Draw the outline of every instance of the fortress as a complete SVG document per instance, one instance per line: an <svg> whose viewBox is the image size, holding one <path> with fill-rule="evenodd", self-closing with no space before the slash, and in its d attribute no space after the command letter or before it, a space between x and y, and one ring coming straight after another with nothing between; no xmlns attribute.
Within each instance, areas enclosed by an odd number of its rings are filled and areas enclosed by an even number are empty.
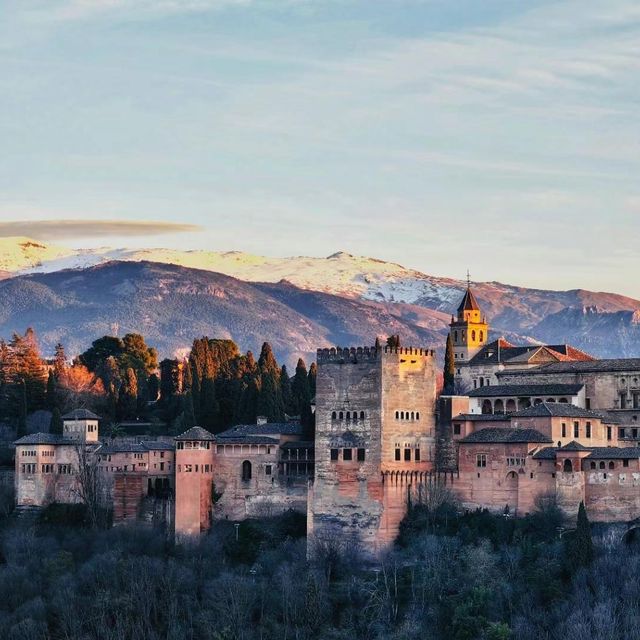
<svg viewBox="0 0 640 640"><path fill-rule="evenodd" d="M18 508L38 508L53 502L86 502L87 477L92 478L102 504L112 507L114 524L144 519L161 522L180 539L202 533L221 519L236 521L294 510L307 514L309 542L353 541L374 556L392 544L410 502L427 501L439 487L446 487L465 508L486 508L513 516L533 511L539 499L553 497L569 516L575 515L582 500L592 521L625 522L640 518L640 359L598 360L569 345L514 345L501 338L489 341L490 328L469 286L450 327L455 367L455 395L437 395L437 368L433 349L407 347L334 348L317 350L316 440L306 442L298 422L242 424L215 435L197 426L176 437L152 441L100 443L97 416L81 409L63 417L64 435L31 434L16 441L16 492Z"/></svg>

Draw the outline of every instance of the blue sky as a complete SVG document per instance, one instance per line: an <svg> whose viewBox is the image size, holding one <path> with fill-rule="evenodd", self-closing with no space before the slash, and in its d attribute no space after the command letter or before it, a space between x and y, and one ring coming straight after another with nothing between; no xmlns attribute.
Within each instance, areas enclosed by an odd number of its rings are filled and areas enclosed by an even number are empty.
<svg viewBox="0 0 640 640"><path fill-rule="evenodd" d="M397 262L438 275L463 277L468 266L474 278L547 288L583 287L640 296L638 239L640 235L640 5L622 0L561 2L422 0L0 0L0 223L19 222L6 228L71 246L117 245L242 250L268 255L327 255L339 250ZM52 234L51 220L76 220L76 226ZM141 227L128 224L142 221L155 223Z"/></svg>

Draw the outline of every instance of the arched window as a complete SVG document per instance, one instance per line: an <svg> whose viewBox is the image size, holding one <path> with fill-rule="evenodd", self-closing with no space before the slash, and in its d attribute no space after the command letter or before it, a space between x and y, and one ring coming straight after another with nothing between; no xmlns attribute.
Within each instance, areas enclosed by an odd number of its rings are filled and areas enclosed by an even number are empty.
<svg viewBox="0 0 640 640"><path fill-rule="evenodd" d="M603 462L602 460L599 464L599 468L601 469L605 469L606 467L604 460Z"/></svg>
<svg viewBox="0 0 640 640"><path fill-rule="evenodd" d="M396 411L395 414L396 421L397 420L399 419L399 411Z"/></svg>
<svg viewBox="0 0 640 640"><path fill-rule="evenodd" d="M346 420L349 421L350 421L351 417L351 415L349 411L347 411L346 414Z"/></svg>
<svg viewBox="0 0 640 640"><path fill-rule="evenodd" d="M337 416L337 415L336 411L333 411L331 415L332 420L336 420Z"/></svg>
<svg viewBox="0 0 640 640"><path fill-rule="evenodd" d="M402 411L400 415L401 415L401 419L404 420L404 411Z"/></svg>
<svg viewBox="0 0 640 640"><path fill-rule="evenodd" d="M366 412L362 411L360 413L360 419L363 420L365 419L365 413Z"/></svg>
<svg viewBox="0 0 640 640"><path fill-rule="evenodd" d="M250 461L246 460L242 462L242 479L243 481L247 481L251 480L252 474L252 466Z"/></svg>
<svg viewBox="0 0 640 640"><path fill-rule="evenodd" d="M342 420L343 420L344 415L342 411L340 411L339 414L339 419Z"/></svg>
<svg viewBox="0 0 640 640"><path fill-rule="evenodd" d="M480 330L479 334L479 338L480 342L483 342L484 334L482 330Z"/></svg>
<svg viewBox="0 0 640 640"><path fill-rule="evenodd" d="M457 343L458 341L458 332L456 331L454 331L454 342Z"/></svg>
<svg viewBox="0 0 640 640"><path fill-rule="evenodd" d="M416 412L416 420L419 420L420 419L420 415L419 412Z"/></svg>
<svg viewBox="0 0 640 640"><path fill-rule="evenodd" d="M472 330L471 337L472 341L475 342L476 338L476 331L474 330Z"/></svg>
<svg viewBox="0 0 640 640"><path fill-rule="evenodd" d="M352 417L354 423L357 423L358 419L357 411L354 411Z"/></svg>
<svg viewBox="0 0 640 640"><path fill-rule="evenodd" d="M568 473L572 473L573 469L572 468L572 463L570 459L566 459L564 462L563 467L563 472Z"/></svg>
<svg viewBox="0 0 640 640"><path fill-rule="evenodd" d="M414 420L415 418L415 413L413 412L411 412L411 420Z"/></svg>
<svg viewBox="0 0 640 640"><path fill-rule="evenodd" d="M591 461L590 466L591 469L596 469L596 465L595 461Z"/></svg>
<svg viewBox="0 0 640 640"><path fill-rule="evenodd" d="M612 461L610 461L608 466L610 470L611 469L615 469L615 463Z"/></svg>

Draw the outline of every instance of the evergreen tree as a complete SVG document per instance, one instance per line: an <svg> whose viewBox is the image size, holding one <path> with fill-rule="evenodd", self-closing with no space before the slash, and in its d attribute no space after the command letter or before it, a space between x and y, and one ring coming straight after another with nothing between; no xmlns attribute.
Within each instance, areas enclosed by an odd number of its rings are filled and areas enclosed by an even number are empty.
<svg viewBox="0 0 640 640"><path fill-rule="evenodd" d="M125 375L119 391L118 406L118 412L120 419L136 417L138 390L138 385L135 371L131 368L127 368Z"/></svg>
<svg viewBox="0 0 640 640"><path fill-rule="evenodd" d="M199 425L209 430L215 430L218 414L218 405L216 397L214 380L210 377L205 377L202 381L202 385L200 391L200 406Z"/></svg>
<svg viewBox="0 0 640 640"><path fill-rule="evenodd" d="M567 548L568 562L572 572L581 567L588 566L593 560L595 554L591 534L590 526L583 500L579 506L576 529L573 533L567 536Z"/></svg>
<svg viewBox="0 0 640 640"><path fill-rule="evenodd" d="M25 387L27 411L31 412L45 407L47 374L39 353L35 332L29 327L23 336L14 333L9 347L13 354L12 362L13 370L10 374L14 382L23 382Z"/></svg>
<svg viewBox="0 0 640 640"><path fill-rule="evenodd" d="M283 365L280 374L280 385L282 397L285 413L292 416L299 415L297 411L297 404L293 398L292 387L292 383L287 370L286 365Z"/></svg>
<svg viewBox="0 0 640 640"><path fill-rule="evenodd" d="M55 376L58 381L62 378L67 368L67 361L65 351L63 345L60 343L58 343L55 348L54 367L53 371Z"/></svg>
<svg viewBox="0 0 640 640"><path fill-rule="evenodd" d="M165 402L180 392L180 362L176 359L165 359L160 362L160 397L161 401Z"/></svg>
<svg viewBox="0 0 640 640"><path fill-rule="evenodd" d="M310 408L311 396L309 386L309 378L304 360L300 358L297 363L295 374L292 381L291 388L293 399L293 403L295 407L295 415L301 416L301 421L304 415L307 419L310 412Z"/></svg>
<svg viewBox="0 0 640 640"><path fill-rule="evenodd" d="M196 426L196 422L192 397L191 392L184 393L184 406L182 416L182 428L186 430L194 426Z"/></svg>
<svg viewBox="0 0 640 640"><path fill-rule="evenodd" d="M393 348L399 348L401 345L400 340L400 336L396 334L397 335L390 335L387 339L387 346Z"/></svg>
<svg viewBox="0 0 640 640"><path fill-rule="evenodd" d="M27 434L27 415L28 411L27 400L27 388L24 379L17 382L15 390L16 408L16 437L19 438Z"/></svg>
<svg viewBox="0 0 640 640"><path fill-rule="evenodd" d="M55 375L53 370L50 370L48 375L46 389L46 405L48 410L52 411L56 408L57 404L57 387Z"/></svg>
<svg viewBox="0 0 640 640"><path fill-rule="evenodd" d="M317 365L315 362L312 362L309 369L308 379L309 381L309 391L311 400L315 400L316 392Z"/></svg>
<svg viewBox="0 0 640 640"><path fill-rule="evenodd" d="M260 387L257 405L257 414L266 416L269 422L276 422L284 420L284 409L280 384L280 371L269 343L265 342L262 347L261 354L258 362L258 366L260 377Z"/></svg>
<svg viewBox="0 0 640 640"><path fill-rule="evenodd" d="M443 393L446 395L450 395L454 393L455 381L455 368L453 348L452 342L450 333L448 334L446 344L444 368L444 382Z"/></svg>
<svg viewBox="0 0 640 640"><path fill-rule="evenodd" d="M154 402L158 400L160 388L160 382L158 377L155 373L150 375L147 381L147 398L150 402Z"/></svg>
<svg viewBox="0 0 640 640"><path fill-rule="evenodd" d="M56 406L52 412L51 422L50 423L49 432L53 434L62 435L63 433L63 422L60 411Z"/></svg>
<svg viewBox="0 0 640 640"><path fill-rule="evenodd" d="M376 336L375 343L374 347L376 351L382 350L381 349L382 347L380 339L378 336Z"/></svg>

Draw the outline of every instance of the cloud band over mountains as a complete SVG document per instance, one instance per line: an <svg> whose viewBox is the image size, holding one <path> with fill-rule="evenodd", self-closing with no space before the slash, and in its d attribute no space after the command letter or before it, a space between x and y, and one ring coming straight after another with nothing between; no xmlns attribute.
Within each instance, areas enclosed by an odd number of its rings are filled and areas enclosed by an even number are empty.
<svg viewBox="0 0 640 640"><path fill-rule="evenodd" d="M92 220L84 219L50 219L46 220L16 221L0 222L0 237L17 236L26 236L41 240L58 240L80 238L120 236L145 236L162 235L200 231L202 227L198 225L157 221Z"/></svg>

